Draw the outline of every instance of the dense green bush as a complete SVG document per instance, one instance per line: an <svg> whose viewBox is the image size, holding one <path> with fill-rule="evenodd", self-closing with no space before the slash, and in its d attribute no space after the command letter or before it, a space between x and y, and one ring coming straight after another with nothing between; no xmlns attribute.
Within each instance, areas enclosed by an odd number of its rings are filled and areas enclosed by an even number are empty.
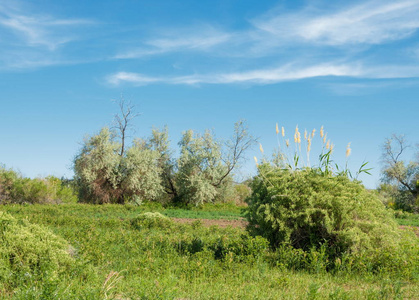
<svg viewBox="0 0 419 300"><path fill-rule="evenodd" d="M153 228L169 228L173 225L173 221L168 217L158 212L145 212L140 214L136 217L131 220L131 226L137 229L148 228L148 229Z"/></svg>
<svg viewBox="0 0 419 300"><path fill-rule="evenodd" d="M44 227L30 223L26 220L18 220L6 213L0 211L0 282L7 289L12 289L18 285L25 284L39 280L52 281L57 280L60 274L65 271L73 264L74 260L70 255L71 248L65 240L55 235L50 231Z"/></svg>
<svg viewBox="0 0 419 300"><path fill-rule="evenodd" d="M15 171L0 167L0 204L15 203L73 203L77 201L77 197L73 189L58 178L51 176L44 178L34 178L36 179L25 178Z"/></svg>
<svg viewBox="0 0 419 300"><path fill-rule="evenodd" d="M399 230L392 213L387 210L375 194L368 191L357 181L352 181L343 175L335 176L310 168L298 170L281 169L268 164L259 165L259 174L254 180L252 186L253 192L248 202L247 217L249 221L249 230L252 234L264 236L270 241L272 248L278 248L288 245L295 249L299 249L306 253L321 253L333 265L347 255L351 255L353 259L361 264L368 260L374 263L374 268L378 269L392 264L402 266L401 256L411 262L409 255L418 255L418 241L408 233L404 234ZM386 259L379 259L385 255ZM419 266L416 261L415 268Z"/></svg>

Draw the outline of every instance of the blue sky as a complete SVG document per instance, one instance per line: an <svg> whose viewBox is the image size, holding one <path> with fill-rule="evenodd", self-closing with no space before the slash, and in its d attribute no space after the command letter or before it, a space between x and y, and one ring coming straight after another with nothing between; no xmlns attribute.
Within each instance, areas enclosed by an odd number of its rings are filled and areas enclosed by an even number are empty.
<svg viewBox="0 0 419 300"><path fill-rule="evenodd" d="M346 145L351 142L352 153L347 164L354 169L367 160L374 169L371 176L361 177L367 187L374 188L379 181L381 145L392 133L404 134L412 144L419 142L419 1L246 1L242 0L180 1L51 1L2 1L0 7L0 162L31 177L51 175L72 177L71 162L86 134L93 134L111 122L117 107L112 101L122 96L134 104L141 116L135 120L135 136L146 137L153 126L162 127L168 124L174 148L183 130L190 129L201 131L207 128L213 129L221 140L231 136L234 122L246 118L251 132L258 137L267 154L277 145L275 125L284 126L288 137L292 140L295 126L310 131L323 125L335 147L335 161L344 165ZM255 173L254 162L249 160L239 172L243 176ZM257 146L247 157L261 156Z"/></svg>

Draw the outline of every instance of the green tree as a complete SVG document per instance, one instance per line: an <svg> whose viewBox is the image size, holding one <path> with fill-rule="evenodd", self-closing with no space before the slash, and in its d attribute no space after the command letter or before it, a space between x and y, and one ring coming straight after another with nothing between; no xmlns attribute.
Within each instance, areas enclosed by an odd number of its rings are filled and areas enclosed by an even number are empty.
<svg viewBox="0 0 419 300"><path fill-rule="evenodd" d="M170 145L169 134L167 126L162 130L155 128L152 129L152 134L147 143L148 148L157 152L158 156L157 163L158 161L158 167L161 171L161 183L164 190L165 196L162 200L170 201L174 199L178 199L178 192L176 187L175 176L177 169L177 162L174 156L174 152L171 150Z"/></svg>
<svg viewBox="0 0 419 300"><path fill-rule="evenodd" d="M203 135L195 133L191 130L185 132L179 144L181 148L181 153L178 163L178 171L176 175L176 184L178 191L178 198L181 202L190 204L199 205L206 202L211 202L228 199L234 192L232 173L244 157L245 151L251 147L256 141L249 133L245 121L238 121L235 125L234 134L227 142L223 143L215 139L214 134L207 130Z"/></svg>
<svg viewBox="0 0 419 300"><path fill-rule="evenodd" d="M394 200L396 208L407 210L418 210L419 165L419 145L416 145L417 150L416 161L405 162L402 158L410 146L407 143L403 135L397 135L393 134L391 137L386 139L383 147L382 162L383 160L382 180L384 183L397 187L397 193L393 193Z"/></svg>
<svg viewBox="0 0 419 300"><path fill-rule="evenodd" d="M103 128L100 133L86 139L80 152L76 157L74 161L74 170L76 178L79 183L81 191L80 195L85 201L97 203L125 203L127 199L132 199L136 197L143 199L153 200L158 197L162 190L160 182L160 170L158 167L158 153L147 148L140 140L134 141L133 145L125 150L121 156L121 150L122 144L116 141L109 128Z"/></svg>
<svg viewBox="0 0 419 300"><path fill-rule="evenodd" d="M112 131L106 127L97 134L86 138L80 151L74 159L74 167L75 177L79 187L79 194L83 201L98 203L124 203L128 200L156 200L163 191L161 183L161 168L159 164L159 153L148 147L144 141L139 139L135 140L129 148L127 144L128 131L131 127L132 120L137 116L131 104L126 104L122 98L119 103L120 113L115 116L115 125Z"/></svg>
<svg viewBox="0 0 419 300"><path fill-rule="evenodd" d="M245 151L255 143L255 139L249 134L247 127L244 121L240 121L235 124L234 135L226 142L218 141L211 131L206 131L203 135L189 130L183 133L181 140L178 144L180 148L180 153L179 158L175 159L171 150L167 127L162 130L153 129L152 135L147 144L149 148L159 153L158 164L162 171L161 180L165 192L168 199L178 203L198 205L207 202L222 201L228 198L234 192L232 176L234 171L240 163L244 156Z"/></svg>

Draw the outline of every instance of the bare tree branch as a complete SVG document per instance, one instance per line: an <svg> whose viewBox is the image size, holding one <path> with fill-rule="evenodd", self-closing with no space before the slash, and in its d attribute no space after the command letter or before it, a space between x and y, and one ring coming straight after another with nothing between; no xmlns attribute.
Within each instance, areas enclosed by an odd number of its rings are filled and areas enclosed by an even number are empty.
<svg viewBox="0 0 419 300"><path fill-rule="evenodd" d="M402 154L411 146L407 145L403 135L397 135L393 134L391 137L386 139L383 148L383 157L384 167L383 172L385 180L390 181L395 181L410 192L413 196L417 197L417 190L412 184L412 177L414 177L416 173L417 165L415 163L405 166L405 163L401 159Z"/></svg>
<svg viewBox="0 0 419 300"><path fill-rule="evenodd" d="M213 186L217 187L220 186L226 177L229 176L234 169L243 158L244 152L254 145L256 142L255 138L249 134L247 126L244 120L239 120L235 125L234 135L231 140L226 143L228 150L228 154L223 159L224 162L227 168L225 173Z"/></svg>
<svg viewBox="0 0 419 300"><path fill-rule="evenodd" d="M132 128L131 121L140 114L134 112L134 105L129 102L127 103L122 96L117 103L120 110L119 114L115 114L114 119L115 126L113 127L118 131L121 141L121 145L120 156L123 156L125 149L125 143L127 136L127 131Z"/></svg>

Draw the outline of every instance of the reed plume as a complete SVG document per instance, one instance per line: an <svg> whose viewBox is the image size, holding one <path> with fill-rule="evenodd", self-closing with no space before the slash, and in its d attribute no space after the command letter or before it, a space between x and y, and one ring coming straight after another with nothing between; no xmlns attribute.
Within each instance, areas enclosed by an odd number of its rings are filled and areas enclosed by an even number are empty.
<svg viewBox="0 0 419 300"><path fill-rule="evenodd" d="M346 157L349 157L351 153L351 151L350 144L352 143L348 143L346 150Z"/></svg>

